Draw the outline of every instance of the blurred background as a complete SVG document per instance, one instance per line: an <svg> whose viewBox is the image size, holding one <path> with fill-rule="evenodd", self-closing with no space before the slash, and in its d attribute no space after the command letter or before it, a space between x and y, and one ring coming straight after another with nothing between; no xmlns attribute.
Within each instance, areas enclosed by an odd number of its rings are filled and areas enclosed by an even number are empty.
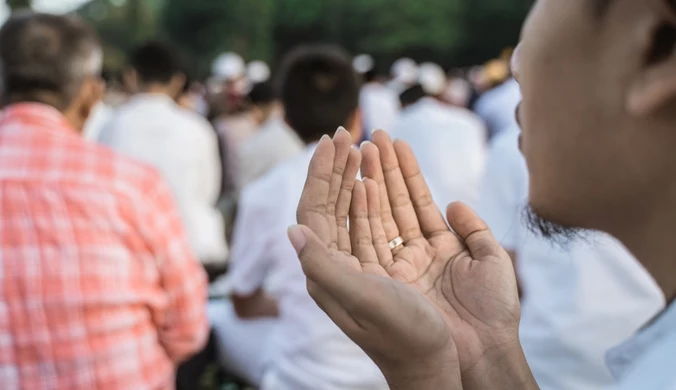
<svg viewBox="0 0 676 390"><path fill-rule="evenodd" d="M76 12L96 26L105 43L105 69L110 72L119 71L125 63L125 55L136 45L150 38L171 39L192 62L192 78L201 79L208 77L212 60L221 53L232 50L248 60L262 60L274 66L289 48L300 42L317 41L337 43L354 53L370 53L384 74L395 59L402 57L411 57L418 61L432 61L448 69L483 63L498 56L505 47L513 46L517 42L522 22L533 0L245 0L7 0L0 14L4 19L10 10L31 6L36 10L48 12Z"/></svg>

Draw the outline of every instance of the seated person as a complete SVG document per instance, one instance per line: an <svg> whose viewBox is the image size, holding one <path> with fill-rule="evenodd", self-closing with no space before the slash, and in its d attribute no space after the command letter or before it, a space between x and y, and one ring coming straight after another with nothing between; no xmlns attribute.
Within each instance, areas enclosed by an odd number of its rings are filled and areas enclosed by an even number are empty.
<svg viewBox="0 0 676 390"><path fill-rule="evenodd" d="M175 198L193 250L203 264L212 267L224 264L228 255L223 218L216 205L220 193L221 181L221 165L216 134L208 122L197 113L179 106L175 101L183 91L186 80L186 73L177 55L172 48L162 42L150 42L137 49L131 56L131 69L127 74L126 81L128 88L136 93L119 108L101 135L100 141L121 153L148 163L158 169L169 184Z"/></svg>
<svg viewBox="0 0 676 390"><path fill-rule="evenodd" d="M281 83L281 97L285 110L285 119L306 145L304 149L246 188L242 196L234 235L230 281L233 288L232 302L212 302L209 307L209 316L218 339L220 360L225 369L238 375L264 390L333 390L386 389L387 385L376 366L319 308L307 292L306 280L295 251L287 237L287 227L296 223L296 207L300 199L310 159L321 135L334 133L339 126L344 126L351 132L339 131L344 142L352 143L361 138L362 133L359 109L359 83L349 58L339 49L322 46L312 46L296 49L286 58Z"/></svg>
<svg viewBox="0 0 676 390"><path fill-rule="evenodd" d="M263 82L254 86L248 97L251 105L251 113L260 129L246 140L239 151L237 168L238 186L240 190L263 175L278 164L299 152L305 146L297 134L285 123L281 104L278 100L272 82Z"/></svg>

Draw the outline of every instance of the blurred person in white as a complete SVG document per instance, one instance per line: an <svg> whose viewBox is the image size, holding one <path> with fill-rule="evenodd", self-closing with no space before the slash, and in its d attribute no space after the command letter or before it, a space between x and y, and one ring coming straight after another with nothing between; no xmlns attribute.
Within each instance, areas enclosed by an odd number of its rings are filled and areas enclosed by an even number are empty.
<svg viewBox="0 0 676 390"><path fill-rule="evenodd" d="M530 231L526 225L525 207L528 203L528 173L525 161L518 148L519 129L515 127L498 134L491 144L478 210L498 241L510 254L515 263L515 268L522 292L521 308L520 339L530 367L541 389L552 390L599 390L616 388L615 381L605 364L606 351L626 339L665 305L663 294L645 270L619 242L604 233L592 233L568 243L555 243Z"/></svg>
<svg viewBox="0 0 676 390"><path fill-rule="evenodd" d="M227 261L228 251L224 230L223 217L216 207L221 183L221 165L216 134L208 122L197 113L179 106L175 101L183 91L187 77L178 57L170 46L162 42L152 41L136 49L130 58L130 68L125 76L128 89L136 93L118 109L100 136L100 142L120 152L146 162L157 168L169 184L175 198L193 250L204 265L219 265Z"/></svg>
<svg viewBox="0 0 676 390"><path fill-rule="evenodd" d="M518 84L515 79L510 77L507 81L484 93L476 102L474 106L474 111L478 115L485 121L488 130L489 138L493 138L503 130L517 127L516 119L514 113L521 99L521 96ZM484 68L487 73L493 74L493 78L499 78L504 74L509 75L508 65L504 61L496 60L491 62Z"/></svg>
<svg viewBox="0 0 676 390"><path fill-rule="evenodd" d="M318 308L308 293L305 279L297 254L287 238L287 227L296 222L296 210L307 174L309 161L322 135L333 134L338 126L344 125L350 131L340 130L335 135L336 142L346 146L348 153L337 158L352 161L347 169L356 176L360 162L353 159L359 150L348 147L360 139L363 133L358 105L359 81L348 56L341 49L330 46L303 46L292 51L284 61L281 77L281 99L284 105L286 120L306 145L302 151L247 187L242 195L234 236L230 280L233 290L232 301L212 302L209 307L209 316L217 336L221 363L227 369L265 390L366 390L387 388L381 373L368 357ZM341 183L342 175L327 178L326 186L342 186L344 196L351 193L353 182ZM337 203L349 201L349 196L336 199Z"/></svg>
<svg viewBox="0 0 676 390"><path fill-rule="evenodd" d="M284 121L284 113L271 81L267 81L254 85L248 96L249 101L252 106L251 113L259 127L258 132L244 142L239 152L237 177L239 190L244 188L280 163L301 151L305 145L298 136Z"/></svg>
<svg viewBox="0 0 676 390"><path fill-rule="evenodd" d="M407 106L402 111L394 127L390 132L392 137L406 141L420 158L421 170L428 179L435 200L439 205L461 200L474 205L478 199L479 186L485 162L486 142L486 131L482 120L467 109L447 104L440 99L447 87L445 71L436 64L427 63L420 66L419 84L402 93L402 98L411 97L411 101L402 100L402 104Z"/></svg>
<svg viewBox="0 0 676 390"><path fill-rule="evenodd" d="M386 86L379 74L375 63L372 57L367 55L356 56L353 62L356 71L363 76L363 83L360 95L360 107L363 117L364 128L366 132L371 132L377 129L381 129L389 131L393 128L401 108L397 93L392 89Z"/></svg>
<svg viewBox="0 0 676 390"><path fill-rule="evenodd" d="M416 84L418 79L419 69L418 64L413 59L407 58L400 58L394 62L391 68L391 80L387 83L387 87L393 90L395 93L400 94L408 88Z"/></svg>
<svg viewBox="0 0 676 390"><path fill-rule="evenodd" d="M214 76L220 83L223 111L215 121L215 126L218 132L224 137L228 155L234 157L238 155L240 148L245 141L255 133L258 127L246 104L246 100L249 84L246 65L242 57L235 53L230 52L218 56L212 65L212 72Z"/></svg>

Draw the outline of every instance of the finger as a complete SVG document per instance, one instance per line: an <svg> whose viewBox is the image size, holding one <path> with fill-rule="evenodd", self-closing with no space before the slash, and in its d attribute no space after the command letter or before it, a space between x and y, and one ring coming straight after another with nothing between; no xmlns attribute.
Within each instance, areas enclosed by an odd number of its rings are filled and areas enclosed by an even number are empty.
<svg viewBox="0 0 676 390"><path fill-rule="evenodd" d="M416 213L412 203L410 195L400 168L399 162L389 135L383 131L376 131L373 135L373 141L380 151L380 157L386 189L394 220L399 230L400 234L405 241L410 241L422 237L422 234Z"/></svg>
<svg viewBox="0 0 676 390"><path fill-rule="evenodd" d="M336 239L326 223L327 215L327 204L335 153L334 145L329 136L323 136L317 147L309 165L307 177L297 211L297 219L298 223L310 227L324 243L329 244Z"/></svg>
<svg viewBox="0 0 676 390"><path fill-rule="evenodd" d="M354 185L353 193L350 211L350 237L352 245L353 254L363 266L366 264L379 264L375 249L373 245L369 220L369 216L366 190L363 182L357 180Z"/></svg>
<svg viewBox="0 0 676 390"><path fill-rule="evenodd" d="M346 168L336 206L337 242L338 250L352 254L351 247L350 236L347 225L348 216L356 177L358 173L361 161L361 154L357 148L350 147Z"/></svg>
<svg viewBox="0 0 676 390"><path fill-rule="evenodd" d="M364 181L368 207L368 216L374 250L375 250L380 265L386 270L391 266L394 261L391 249L389 247L388 240L383 226L381 212L380 200L378 184L372 179L366 178Z"/></svg>
<svg viewBox="0 0 676 390"><path fill-rule="evenodd" d="M330 181L326 212L329 222L329 229L331 230L333 239L330 244L330 248L337 249L337 231L336 208L337 203L342 187L344 175L346 172L346 167L350 153L350 147L352 143L352 139L350 135L344 128L340 127L335 134L333 140L335 150L333 168ZM354 176L350 181L353 182Z"/></svg>
<svg viewBox="0 0 676 390"><path fill-rule="evenodd" d="M437 205L435 204L428 186L421 172L416 158L410 146L404 141L398 140L394 142L394 148L399 164L407 188L423 234L426 238L430 238L440 233L447 233L449 229Z"/></svg>
<svg viewBox="0 0 676 390"><path fill-rule="evenodd" d="M447 217L452 228L456 233L466 244L473 258L480 261L483 258L502 257L507 254L494 237L492 233L485 222L465 204L458 202L449 205L447 212Z"/></svg>
<svg viewBox="0 0 676 390"><path fill-rule="evenodd" d="M362 177L366 177L375 181L378 185L379 197L379 201L381 209L381 220L387 241L391 240L399 236L399 230L394 220L385 183L380 157L380 153L377 146L370 142L364 142L361 147L362 159L361 173Z"/></svg>

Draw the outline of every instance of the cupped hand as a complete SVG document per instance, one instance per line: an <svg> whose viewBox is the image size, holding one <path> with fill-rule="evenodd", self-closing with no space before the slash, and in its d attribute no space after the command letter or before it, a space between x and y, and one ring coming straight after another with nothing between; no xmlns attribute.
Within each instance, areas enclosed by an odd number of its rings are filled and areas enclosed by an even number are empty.
<svg viewBox="0 0 676 390"><path fill-rule="evenodd" d="M362 347L383 371L391 384L413 385L400 377L425 377L445 386L459 386L459 371L468 378L484 359L505 346L518 345L519 302L512 262L484 224L466 205L457 204L450 205L447 212L450 229L434 203L416 160L407 144L398 141L393 144L385 132L374 132L374 142L363 144L361 152L351 147L348 133L338 132L334 140L322 139L310 165L307 181L298 210L298 222L303 225L290 229L290 237L297 250L308 279L308 290L318 304L346 334ZM399 236L405 243L391 250L389 243ZM354 181L362 154L361 171L364 181Z"/></svg>

